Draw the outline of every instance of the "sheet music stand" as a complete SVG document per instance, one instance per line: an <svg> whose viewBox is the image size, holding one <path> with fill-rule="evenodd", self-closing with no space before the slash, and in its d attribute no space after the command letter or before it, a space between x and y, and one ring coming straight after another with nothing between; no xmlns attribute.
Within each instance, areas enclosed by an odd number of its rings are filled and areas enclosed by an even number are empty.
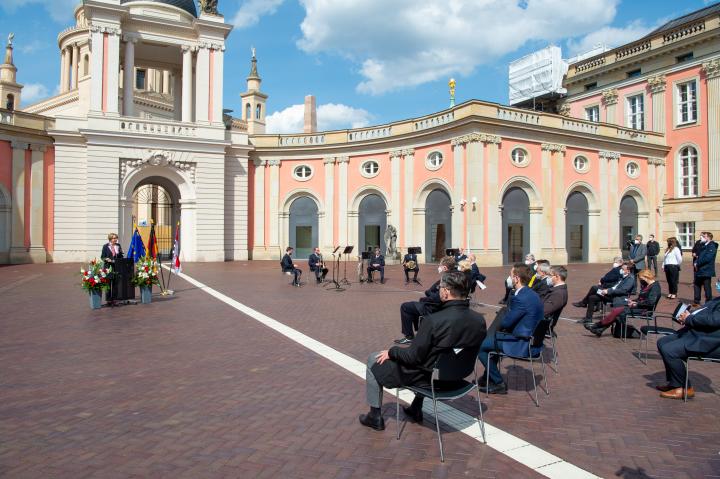
<svg viewBox="0 0 720 479"><path fill-rule="evenodd" d="M446 256L450 256L454 257L458 255L459 253L459 249L457 248L449 248L445 250Z"/></svg>
<svg viewBox="0 0 720 479"><path fill-rule="evenodd" d="M332 252L333 259L332 262L333 267L332 270L332 281L328 283L328 286L332 286L334 287L333 291L345 291L340 285L339 278L339 264L341 257L341 253L338 253L338 250L340 250L341 246L337 246Z"/></svg>
<svg viewBox="0 0 720 479"><path fill-rule="evenodd" d="M422 248L420 247L408 247L408 254L414 254L419 255L417 254L422 254Z"/></svg>
<svg viewBox="0 0 720 479"><path fill-rule="evenodd" d="M342 284L349 285L352 283L347 279L347 264L349 259L349 255L353 252L354 246L346 246L342 252L345 256L344 275L343 279L339 282Z"/></svg>

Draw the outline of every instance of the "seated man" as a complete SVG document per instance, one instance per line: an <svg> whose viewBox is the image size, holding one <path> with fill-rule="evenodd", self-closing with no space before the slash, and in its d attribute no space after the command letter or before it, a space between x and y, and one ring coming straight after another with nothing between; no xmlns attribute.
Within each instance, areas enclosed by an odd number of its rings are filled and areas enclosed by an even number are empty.
<svg viewBox="0 0 720 479"><path fill-rule="evenodd" d="M288 273L293 275L294 279L292 284L295 286L300 286L300 276L302 275L302 271L293 262L291 256L294 250L295 249L289 246L286 249L286 253L283 257L281 261L281 268L284 273Z"/></svg>
<svg viewBox="0 0 720 479"><path fill-rule="evenodd" d="M553 317L552 328L554 329L557 323L560 314L568 302L568 295L567 286L565 282L567 278L567 269L563 266L552 266L546 279L550 280L546 293L541 298L543 305L543 314L545 318Z"/></svg>
<svg viewBox="0 0 720 479"><path fill-rule="evenodd" d="M664 398L677 399L683 399L686 369L683 361L694 355L707 355L713 353L713 357L719 357L720 339L720 298L717 297L705 303L704 307L696 309L691 312L685 312L677 318L684 327L679 330L674 334L661 338L657 343L658 350L664 362L667 384L655 386L661 392L660 396ZM688 381L687 398L694 398L694 390ZM716 285L716 289L720 292L720 281Z"/></svg>
<svg viewBox="0 0 720 479"><path fill-rule="evenodd" d="M522 337L531 337L537 325L543 318L543 305L538 295L527 286L531 276L531 266L520 263L516 263L513 267L510 274L515 292L506 315L502 319L496 333L488 335L482 343L478 357L485 367L485 373L479 384L481 390L490 394L507 394L507 386L504 382L497 366L498 358L495 356L492 362L488 361L490 351L498 351L517 356L528 356L528 340ZM485 386L486 382L485 375L489 375L489 387ZM497 342L496 338L502 340Z"/></svg>
<svg viewBox="0 0 720 479"><path fill-rule="evenodd" d="M471 264L472 276L471 274L470 294L474 293L479 281L480 283L484 283L487 277L481 273L476 263L476 256L473 254L468 255L468 260Z"/></svg>
<svg viewBox="0 0 720 479"><path fill-rule="evenodd" d="M505 281L505 294L503 299L498 302L502 305L507 305L510 297L513 292L512 281L511 277L507 277ZM529 266L532 274L534 274L536 261L533 253L529 253L525 255L525 264Z"/></svg>
<svg viewBox="0 0 720 479"><path fill-rule="evenodd" d="M413 273L413 282L418 283L417 279L419 271L419 264L417 260L417 254L408 252L409 253L405 254L402 262L403 267L405 276L406 284L410 282L409 276L409 272L412 271Z"/></svg>
<svg viewBox="0 0 720 479"><path fill-rule="evenodd" d="M309 257L308 263L310 271L314 272L316 277L316 282L321 283L323 282L328 272L328 268L325 267L321 253L319 247L315 247L313 253Z"/></svg>
<svg viewBox="0 0 720 479"><path fill-rule="evenodd" d="M401 327L403 338L393 341L398 344L407 344L411 343L414 337L414 331L418 329L419 321L419 317L435 312L441 304L439 290L440 280L437 280L429 289L425 291L425 296L418 301L411 301L402 303L400 310L401 318ZM438 273L441 275L446 272L451 272L456 270L456 264L454 258L450 256L446 256L441 261L438 267Z"/></svg>
<svg viewBox="0 0 720 479"><path fill-rule="evenodd" d="M532 289L542 298L549 290L549 286L547 280L550 269L550 261L543 259L536 260L535 269L535 273L528 285Z"/></svg>
<svg viewBox="0 0 720 479"><path fill-rule="evenodd" d="M485 321L483 315L470 309L467 299L468 287L465 276L458 271L443 273L439 285L439 296L441 304L437 311L424 317L415 340L409 348L392 347L391 349L370 354L367 364L366 377L366 393L370 411L359 417L360 423L376 430L384 430L385 426L381 413L383 387L392 388L407 386L429 387L433 368L440 354L452 348L476 347L483 342L486 334ZM409 419L418 422L422 422L422 408L423 396L416 395L410 407L403 408Z"/></svg>
<svg viewBox="0 0 720 479"><path fill-rule="evenodd" d="M598 289L602 289L610 287L617 283L618 280L621 279L620 272L620 268L623 262L623 258L619 256L614 258L612 269L605 274L598 282L596 285L591 286L584 298L580 301L572 303L574 307L583 308L587 307L589 297L596 294Z"/></svg>
<svg viewBox="0 0 720 479"><path fill-rule="evenodd" d="M631 262L627 261L621 265L620 272L621 277L616 284L608 288L598 289L596 293L588 297L588 304L583 322L588 323L592 323L593 313L604 302L611 303L613 307L618 307L625 306L628 297L635 287L635 278L631 273L633 266Z"/></svg>
<svg viewBox="0 0 720 479"><path fill-rule="evenodd" d="M367 282L372 283L373 281L373 271L380 271L381 284L384 284L384 270L385 262L384 257L381 253L380 248L375 248L374 256L371 256L368 260L367 274L368 276Z"/></svg>

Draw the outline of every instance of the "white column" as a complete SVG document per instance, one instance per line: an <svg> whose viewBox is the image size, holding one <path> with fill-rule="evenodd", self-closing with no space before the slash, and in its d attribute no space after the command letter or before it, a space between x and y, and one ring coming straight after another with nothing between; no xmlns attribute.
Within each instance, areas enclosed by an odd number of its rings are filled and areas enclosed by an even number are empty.
<svg viewBox="0 0 720 479"><path fill-rule="evenodd" d="M60 79L60 93L64 93L66 90L67 80L66 82L67 66L67 61L68 51L64 47L61 51Z"/></svg>
<svg viewBox="0 0 720 479"><path fill-rule="evenodd" d="M27 262L27 252L25 246L25 152L28 147L28 143L12 142L12 216L10 260L11 263Z"/></svg>
<svg viewBox="0 0 720 479"><path fill-rule="evenodd" d="M707 87L708 129L708 169L709 189L712 194L720 194L720 59L715 59L708 62L703 63L703 71L706 78Z"/></svg>
<svg viewBox="0 0 720 479"><path fill-rule="evenodd" d="M402 151L404 158L404 199L404 203L403 207L405 236L409 241L413 241L415 237L414 235L413 220L413 201L415 196L414 185L414 149L406 149Z"/></svg>
<svg viewBox="0 0 720 479"><path fill-rule="evenodd" d="M77 89L78 87L80 56L79 45L75 44L72 51L72 89Z"/></svg>
<svg viewBox="0 0 720 479"><path fill-rule="evenodd" d="M192 122L192 79L193 75L192 66L192 51L190 46L182 46L183 58L182 83L182 99L181 120L184 122Z"/></svg>
<svg viewBox="0 0 720 479"><path fill-rule="evenodd" d="M213 51L213 82L212 123L222 123L223 97L223 92L224 84L223 80L224 62L224 46L218 46Z"/></svg>
<svg viewBox="0 0 720 479"><path fill-rule="evenodd" d="M163 70L163 74L162 91L163 94L169 94L170 92L170 71L166 70Z"/></svg>
<svg viewBox="0 0 720 479"><path fill-rule="evenodd" d="M600 248L602 244L604 244L600 235L600 226L602 215L602 211L599 209L592 209L588 211L588 263L604 262L605 258L600 253Z"/></svg>
<svg viewBox="0 0 720 479"><path fill-rule="evenodd" d="M276 254L280 253L280 247L284 248L288 245L280 245L279 240L279 175L280 159L272 159L268 160L269 172L269 217L270 225L269 226L271 255L273 259L280 259L279 257L275 258Z"/></svg>
<svg viewBox="0 0 720 479"><path fill-rule="evenodd" d="M616 152L607 152L601 152L601 158L603 155L608 164L608 183L609 187L608 196L609 200L608 209L608 249L618 255L620 251L619 205L621 198L619 198L618 183L619 164L620 154Z"/></svg>
<svg viewBox="0 0 720 479"><path fill-rule="evenodd" d="M91 26L91 38L90 42L91 54L91 93L90 110L93 112L102 112L103 69L103 34L98 26Z"/></svg>
<svg viewBox="0 0 720 479"><path fill-rule="evenodd" d="M335 226L334 221L334 201L335 197L334 190L334 181L335 157L328 156L324 158L325 190L324 202L325 206L325 213L324 215L325 221L324 242L320 242L325 251L332 251L335 244L334 233Z"/></svg>
<svg viewBox="0 0 720 479"><path fill-rule="evenodd" d="M338 231L339 237L337 242L341 245L348 245L348 169L349 157L345 156L337 157L339 167L338 198ZM356 230L353 234L357 234Z"/></svg>
<svg viewBox="0 0 720 479"><path fill-rule="evenodd" d="M43 235L44 229L43 224L45 216L44 213L44 153L47 148L43 145L31 145L31 193L30 216L30 256L33 263L46 263L46 252L43 241Z"/></svg>
<svg viewBox="0 0 720 479"><path fill-rule="evenodd" d="M124 65L123 88L123 116L130 117L135 116L134 109L134 89L135 85L134 78L135 52L135 44L137 40L134 38L130 37L126 39L125 48Z"/></svg>
<svg viewBox="0 0 720 479"><path fill-rule="evenodd" d="M565 159L566 145L558 145L553 154L553 169L555 173L553 177L552 193L554 212L553 210L555 230L553 247L555 252L550 259L552 264L567 264L566 234L565 191L565 182L564 178L565 166Z"/></svg>
<svg viewBox="0 0 720 479"><path fill-rule="evenodd" d="M542 251L542 245L546 243L541 241L541 238L545 236L549 236L547 233L548 229L545 221L545 217L542 206L530 206L529 211L530 235L530 252L536 255L536 259L538 256L538 251ZM547 234L543 234L544 231Z"/></svg>
<svg viewBox="0 0 720 479"><path fill-rule="evenodd" d="M405 250L408 246L417 246L410 244L411 239L406 236L400 225L400 222L402 206L400 201L401 191L401 150L392 150L389 155L391 175L391 188L390 195L391 195L389 208L391 212L389 223L393 225L398 231L397 245L401 250Z"/></svg>
<svg viewBox="0 0 720 479"><path fill-rule="evenodd" d="M195 82L196 80L195 93L196 97L195 102L195 121L207 123L209 120L209 69L209 49L207 45L200 45L197 53L196 66L196 71Z"/></svg>
<svg viewBox="0 0 720 479"><path fill-rule="evenodd" d="M648 78L648 85L651 92L652 110L652 131L663 133L665 132L665 102L666 80L665 75L658 75Z"/></svg>
<svg viewBox="0 0 720 479"><path fill-rule="evenodd" d="M182 117L182 75L177 71L173 71L173 106L174 120L181 121Z"/></svg>
<svg viewBox="0 0 720 479"><path fill-rule="evenodd" d="M108 36L108 49L107 70L108 78L106 79L107 85L107 113L117 115L119 112L119 68L120 46L120 30L117 28L113 29L109 29Z"/></svg>
<svg viewBox="0 0 720 479"><path fill-rule="evenodd" d="M609 257L613 256L612 249L609 240L609 232L608 228L609 220L609 192L608 161L602 150L598 153L599 173L599 185L598 226L597 235L598 247L605 252L599 256L599 262L606 262ZM589 244L590 254L592 254L592 229L591 232L591 240ZM592 262L589 254L588 261Z"/></svg>
<svg viewBox="0 0 720 479"><path fill-rule="evenodd" d="M454 184L451 192L452 214L451 238L453 243L452 248L455 244L459 244L463 236L463 224L465 213L457 205L465 194L465 179L463 157L467 137L458 137L451 140L451 145L453 154ZM432 245L425 245L424 251Z"/></svg>
<svg viewBox="0 0 720 479"><path fill-rule="evenodd" d="M480 199L481 207L486 207L485 225L488 241L485 246L486 250L484 255L488 264L497 266L502 264L502 216L499 209L501 200L499 196L499 148L502 138L496 135L487 135L485 141L487 144L486 151L487 173L485 195L486 200Z"/></svg>
<svg viewBox="0 0 720 479"><path fill-rule="evenodd" d="M649 217L648 218L648 230L639 232L646 238L650 234L656 235L656 238L660 239L656 221L656 212L659 205L659 202L656 196L657 172L656 167L657 163L655 158L647 158L648 178L648 184L647 197Z"/></svg>
<svg viewBox="0 0 720 479"><path fill-rule="evenodd" d="M534 254L536 258L548 258L552 255L553 245L553 231L552 227L553 223L552 192L553 177L552 160L552 152L558 145L544 142L541 146L541 161L542 177L541 194L542 208L541 210L543 227L539 230L534 228L532 224L530 229L531 243L533 243L532 238L540 233L542 239L538 242L541 249L534 249L532 246L530 252ZM542 234L543 230L546 234Z"/></svg>
<svg viewBox="0 0 720 479"><path fill-rule="evenodd" d="M259 259L265 256L265 239L264 235L265 231L265 172L266 160L256 158L254 161L254 174L253 215L254 226L253 237L253 259Z"/></svg>
<svg viewBox="0 0 720 479"><path fill-rule="evenodd" d="M484 173L484 146L482 142L483 135L471 135L470 143L469 141L466 146L467 150L467 192L465 197L466 203L464 209L464 213L467 218L467 236L464 240L465 248L470 252L479 252L483 246L485 222L481 199L484 193L485 174ZM454 246L462 244L461 238L452 238ZM472 198L476 198L476 204L471 203Z"/></svg>

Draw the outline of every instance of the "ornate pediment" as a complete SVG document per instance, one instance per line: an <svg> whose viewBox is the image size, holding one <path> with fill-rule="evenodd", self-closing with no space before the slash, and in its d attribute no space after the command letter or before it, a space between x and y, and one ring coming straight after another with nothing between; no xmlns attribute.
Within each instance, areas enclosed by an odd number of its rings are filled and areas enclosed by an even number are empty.
<svg viewBox="0 0 720 479"><path fill-rule="evenodd" d="M185 174L194 185L196 181L196 171L197 163L179 160L176 157L176 153L171 151L153 150L147 150L143 158L139 159L121 159L121 165L120 172L121 180L124 180L131 172L148 167L163 167L172 168Z"/></svg>

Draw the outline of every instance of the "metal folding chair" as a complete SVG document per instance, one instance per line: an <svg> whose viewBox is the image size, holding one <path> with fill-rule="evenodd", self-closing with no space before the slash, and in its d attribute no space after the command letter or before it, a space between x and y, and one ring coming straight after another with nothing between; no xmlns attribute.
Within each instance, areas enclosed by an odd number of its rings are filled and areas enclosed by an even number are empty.
<svg viewBox="0 0 720 479"><path fill-rule="evenodd" d="M687 402L687 393L689 381L689 361L694 360L706 362L720 363L720 348L718 348L711 352L706 355L697 355L688 357L684 362L686 371L684 389L684 402Z"/></svg>

